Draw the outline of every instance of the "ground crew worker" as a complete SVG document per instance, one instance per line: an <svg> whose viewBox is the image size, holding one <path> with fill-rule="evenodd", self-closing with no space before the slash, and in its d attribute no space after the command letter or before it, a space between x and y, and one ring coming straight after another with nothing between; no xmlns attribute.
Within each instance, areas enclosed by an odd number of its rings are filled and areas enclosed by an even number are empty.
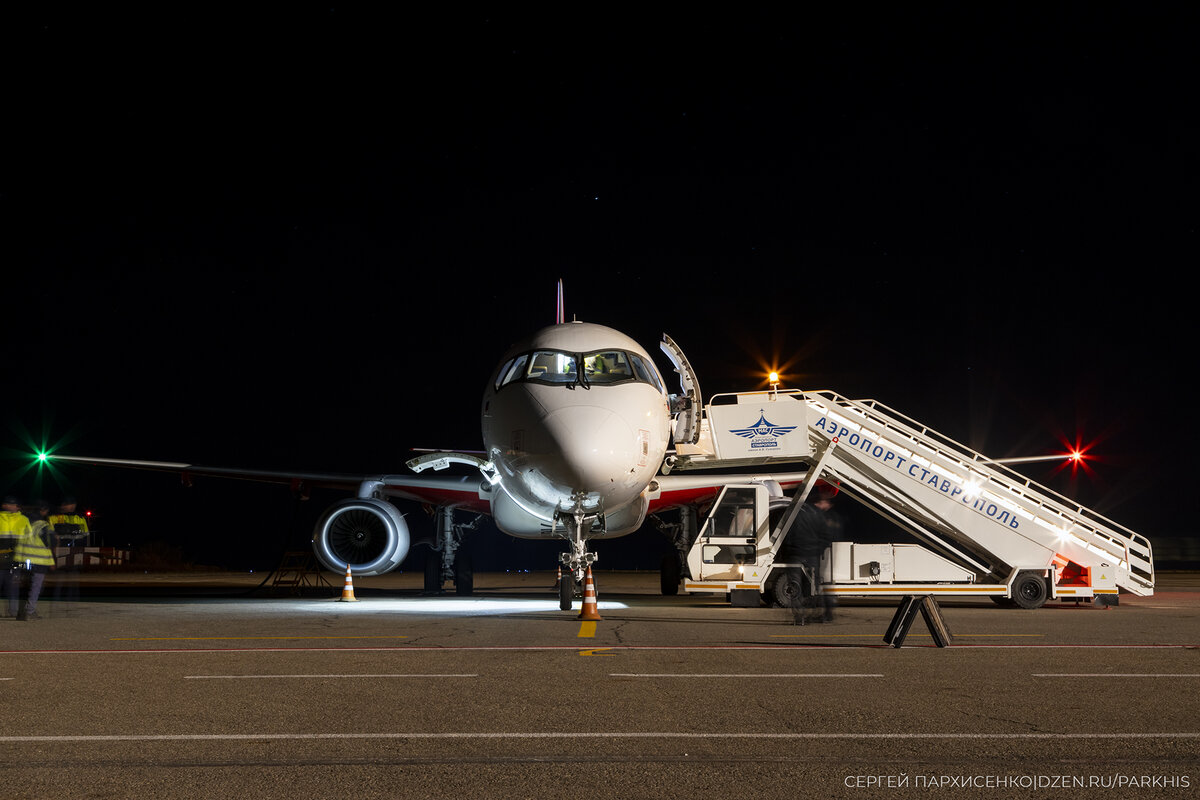
<svg viewBox="0 0 1200 800"><path fill-rule="evenodd" d="M7 611L2 616L15 617L17 613L20 576L16 563L16 549L19 542L29 535L31 528L29 520L21 512L18 498L9 495L4 497L0 514L0 597L7 597Z"/></svg>
<svg viewBox="0 0 1200 800"><path fill-rule="evenodd" d="M54 556L47 542L51 529L47 520L49 509L47 503L39 503L28 534L18 542L16 550L17 574L23 568L29 575L29 586L22 618L28 621L40 619L37 613L37 606L46 574L55 567Z"/></svg>
<svg viewBox="0 0 1200 800"><path fill-rule="evenodd" d="M89 532L86 519L75 513L77 502L74 497L66 496L60 504L59 513L49 516L49 523L54 533L54 547L59 544L85 546ZM77 562L75 550L67 550L64 572L65 576L58 581L55 588L55 598L59 600L77 600L79 588L78 572L82 564L82 555Z"/></svg>
<svg viewBox="0 0 1200 800"><path fill-rule="evenodd" d="M819 481L794 520L778 556L778 560L792 564L787 574L797 590L792 599L792 610L795 622L802 625L808 622L833 622L835 603L833 595L820 590L820 560L826 548L841 537L842 521L832 510L837 488L823 481ZM808 588L812 595L806 596L803 587Z"/></svg>
<svg viewBox="0 0 1200 800"><path fill-rule="evenodd" d="M76 513L77 500L72 497L65 497L60 505L59 513L49 517L49 524L54 530L57 537L69 537L85 544L89 531L86 519Z"/></svg>

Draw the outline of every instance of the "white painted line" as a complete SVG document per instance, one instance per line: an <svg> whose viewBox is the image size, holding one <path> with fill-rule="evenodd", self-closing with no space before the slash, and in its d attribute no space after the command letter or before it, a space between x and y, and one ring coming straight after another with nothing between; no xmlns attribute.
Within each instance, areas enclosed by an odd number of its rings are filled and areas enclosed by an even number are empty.
<svg viewBox="0 0 1200 800"><path fill-rule="evenodd" d="M432 645L357 647L166 648L0 650L0 656L45 655L65 656L160 655L268 653L333 653L458 652L574 652L584 649L599 649L594 645L510 645L442 646ZM893 650L892 646L884 643L872 644L807 644L773 643L757 645L606 645L603 649L614 651L671 651L726 652L746 651L803 652L827 651L846 652L848 648L867 650ZM995 650L1002 649L1045 650L1061 649L1074 650L1191 650L1200 648L1200 643L1180 644L1133 644L1129 645L1073 644L954 644L950 650ZM932 644L920 644L908 649L944 650Z"/></svg>
<svg viewBox="0 0 1200 800"><path fill-rule="evenodd" d="M648 678L767 678L771 679L782 678L879 678L886 677L882 674L854 674L832 673L778 673L774 674L752 673L727 673L723 674L697 673L691 674L669 673L610 673L609 677Z"/></svg>
<svg viewBox="0 0 1200 800"><path fill-rule="evenodd" d="M759 732L583 732L559 731L555 732L442 732L312 733L176 734L131 734L0 736L0 743L98 742L161 742L287 740L509 740L571 739L586 740L611 739L683 739L834 740L1020 740L1067 739L1090 740L1169 739L1200 739L1200 732L1121 732L1117 733L1071 732L1010 733L903 732L881 733L851 732L807 732L785 733Z"/></svg>
<svg viewBox="0 0 1200 800"><path fill-rule="evenodd" d="M1163 673L1049 673L1034 673L1032 677L1042 677L1053 678L1057 677L1070 678L1086 678L1090 677L1105 678L1200 678L1200 673L1177 673L1171 674Z"/></svg>
<svg viewBox="0 0 1200 800"><path fill-rule="evenodd" d="M293 674L259 675L188 675L183 677L187 679L196 680L228 680L251 679L335 679L366 678L370 679L383 678L472 678L479 677L478 674Z"/></svg>

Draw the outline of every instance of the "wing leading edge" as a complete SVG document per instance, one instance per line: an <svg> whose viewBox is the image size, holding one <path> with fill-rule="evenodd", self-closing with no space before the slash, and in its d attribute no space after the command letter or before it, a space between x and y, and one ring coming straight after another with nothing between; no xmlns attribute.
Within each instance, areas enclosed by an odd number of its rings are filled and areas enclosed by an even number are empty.
<svg viewBox="0 0 1200 800"><path fill-rule="evenodd" d="M319 488L340 490L360 495L379 492L385 495L434 505L461 508L479 513L490 513L490 492L484 492L483 481L475 476L364 474L261 470L207 466L192 463L54 455L51 461L179 474L186 485L195 477L210 477L290 486L293 490L306 494L309 489Z"/></svg>

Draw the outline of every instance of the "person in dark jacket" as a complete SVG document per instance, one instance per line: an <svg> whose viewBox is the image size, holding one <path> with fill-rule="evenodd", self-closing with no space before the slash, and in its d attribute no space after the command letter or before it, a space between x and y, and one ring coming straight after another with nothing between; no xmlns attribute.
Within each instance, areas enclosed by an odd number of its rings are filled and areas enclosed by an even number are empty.
<svg viewBox="0 0 1200 800"><path fill-rule="evenodd" d="M792 595L792 611L797 624L804 624L809 621L830 623L834 617L835 601L832 594L820 592L820 562L825 549L841 536L842 526L841 520L833 510L836 487L821 481L814 488L806 504L799 510L776 559L789 564L788 577L798 590ZM820 608L810 608L814 604L816 597L820 598ZM811 595L798 589L809 585Z"/></svg>

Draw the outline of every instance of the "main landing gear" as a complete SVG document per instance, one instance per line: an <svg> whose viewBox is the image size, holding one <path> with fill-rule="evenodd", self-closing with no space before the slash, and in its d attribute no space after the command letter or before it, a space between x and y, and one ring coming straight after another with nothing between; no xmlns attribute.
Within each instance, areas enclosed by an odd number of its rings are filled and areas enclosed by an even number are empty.
<svg viewBox="0 0 1200 800"><path fill-rule="evenodd" d="M482 515L476 515L469 523L457 523L454 518L454 509L450 507L438 507L436 511L436 538L426 559L424 575L424 594L441 595L446 581L453 581L456 595L467 596L473 595L474 574L470 548L466 546L468 534L476 529L482 519Z"/></svg>

